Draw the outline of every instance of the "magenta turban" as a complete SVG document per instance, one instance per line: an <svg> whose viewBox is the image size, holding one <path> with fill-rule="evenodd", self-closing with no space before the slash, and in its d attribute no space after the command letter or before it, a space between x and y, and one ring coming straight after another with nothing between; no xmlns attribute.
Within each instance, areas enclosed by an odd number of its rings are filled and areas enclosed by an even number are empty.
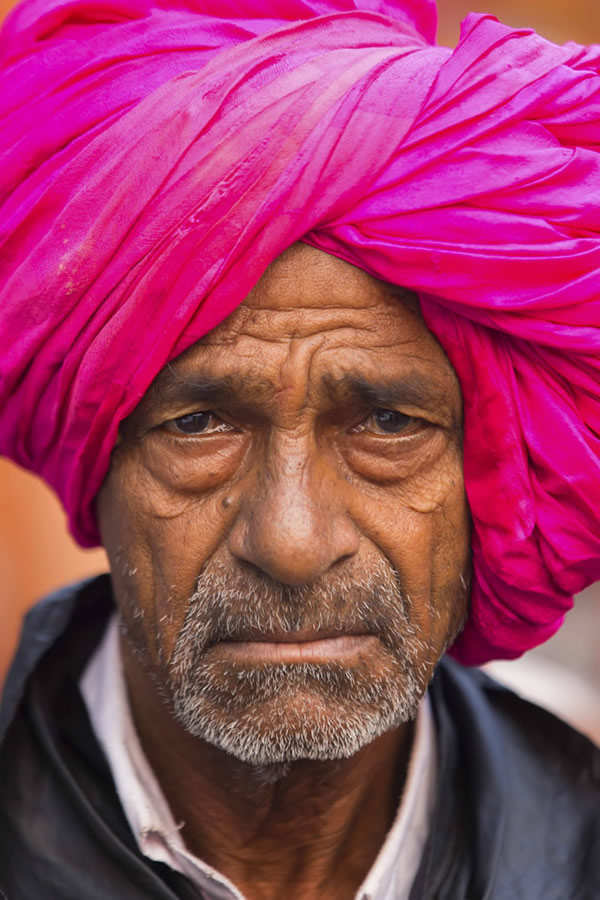
<svg viewBox="0 0 600 900"><path fill-rule="evenodd" d="M577 592L600 576L600 47L556 46L528 30L513 30L482 14L466 18L456 50L435 46L434 0L27 0L5 21L0 52L0 451L42 477L58 492L80 544L99 542L94 506L121 420L131 412L162 367L205 334L240 303L271 261L299 238L420 295L424 317L458 373L465 403L464 478L472 517L474 578L470 619L452 652L467 664L517 655L553 634Z"/></svg>

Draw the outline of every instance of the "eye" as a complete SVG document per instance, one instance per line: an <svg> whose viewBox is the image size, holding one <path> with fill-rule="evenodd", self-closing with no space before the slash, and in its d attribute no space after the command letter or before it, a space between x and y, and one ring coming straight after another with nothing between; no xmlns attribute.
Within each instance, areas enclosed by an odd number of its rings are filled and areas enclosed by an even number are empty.
<svg viewBox="0 0 600 900"><path fill-rule="evenodd" d="M415 429L420 422L418 418L401 413L393 410L383 409L375 409L370 416L352 430L355 432L368 432L380 435L395 435L404 433Z"/></svg>
<svg viewBox="0 0 600 900"><path fill-rule="evenodd" d="M233 430L232 427L223 421L211 411L210 410L191 413L171 420L164 424L165 429L171 433L191 435L200 435L218 433Z"/></svg>

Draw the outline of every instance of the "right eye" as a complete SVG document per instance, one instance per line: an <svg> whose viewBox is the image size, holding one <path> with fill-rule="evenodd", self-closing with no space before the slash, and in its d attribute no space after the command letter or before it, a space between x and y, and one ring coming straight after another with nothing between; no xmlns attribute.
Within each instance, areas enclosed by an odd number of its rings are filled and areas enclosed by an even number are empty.
<svg viewBox="0 0 600 900"><path fill-rule="evenodd" d="M232 430L232 426L228 425L213 412L209 410L191 413L171 420L165 423L163 427L168 431L175 434L195 436L226 432Z"/></svg>

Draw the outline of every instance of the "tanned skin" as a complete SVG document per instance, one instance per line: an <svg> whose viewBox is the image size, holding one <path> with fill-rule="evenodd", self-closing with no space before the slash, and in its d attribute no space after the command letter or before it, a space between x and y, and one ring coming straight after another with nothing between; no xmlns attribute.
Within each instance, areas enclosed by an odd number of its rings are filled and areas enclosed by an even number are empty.
<svg viewBox="0 0 600 900"><path fill-rule="evenodd" d="M456 374L423 320L415 296L382 283L349 264L304 245L296 245L276 260L241 306L226 321L164 370L124 426L97 506L124 632L122 651L131 706L141 742L190 851L226 875L249 900L345 900L352 899L376 857L395 814L403 786L412 737L412 723L398 724L347 758L296 761L271 767L251 764L188 732L174 717L169 685L169 669L200 571L211 566L292 587L311 586L369 571L383 559L393 568L408 599L410 622L419 637L417 659L425 686L466 613L469 558L469 520L462 473L462 402ZM210 658L230 666L260 666L265 660L295 664L302 660L367 668L375 676L394 671L375 632L330 641L317 633L215 643ZM267 734L271 717L327 715L327 700L305 691L285 695L277 708L266 705L257 727ZM210 402L199 402L184 385L209 385Z"/></svg>

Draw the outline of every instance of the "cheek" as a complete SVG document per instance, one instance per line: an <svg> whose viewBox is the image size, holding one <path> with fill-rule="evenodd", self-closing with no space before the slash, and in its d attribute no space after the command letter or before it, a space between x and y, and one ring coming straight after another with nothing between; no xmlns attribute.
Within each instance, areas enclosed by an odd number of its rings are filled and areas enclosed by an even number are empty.
<svg viewBox="0 0 600 900"><path fill-rule="evenodd" d="M206 496L182 497L159 481L136 458L129 458L114 466L98 497L98 515L103 543L109 558L116 599L131 642L155 664L170 657L187 612L189 597L194 593L196 581L207 559L211 557L220 545L227 530L226 510L220 497L210 494Z"/></svg>
<svg viewBox="0 0 600 900"><path fill-rule="evenodd" d="M458 451L447 453L431 471L387 489L363 501L360 513L363 533L388 559L399 574L403 590L410 598L411 615L420 633L438 647L442 647L448 635L462 619L467 605L467 591L461 578L468 584L469 556L469 514L464 487L461 458Z"/></svg>

